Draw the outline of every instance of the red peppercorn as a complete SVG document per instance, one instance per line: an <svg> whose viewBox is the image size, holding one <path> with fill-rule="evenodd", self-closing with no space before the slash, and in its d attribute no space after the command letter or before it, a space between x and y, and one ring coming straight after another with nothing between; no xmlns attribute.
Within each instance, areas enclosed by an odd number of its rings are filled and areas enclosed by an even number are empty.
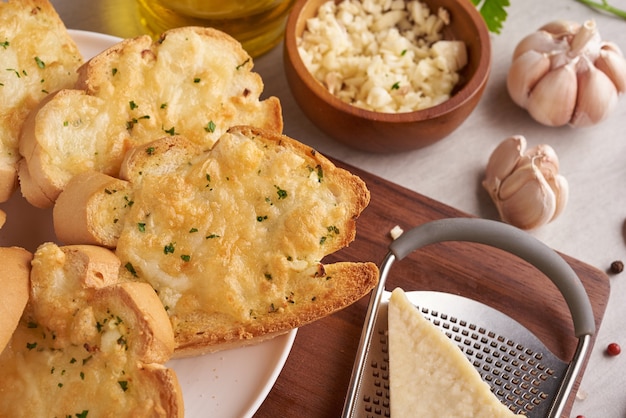
<svg viewBox="0 0 626 418"><path fill-rule="evenodd" d="M621 348L619 344L617 343L610 343L607 347L606 351L608 355L612 356L616 356L620 354L621 352Z"/></svg>

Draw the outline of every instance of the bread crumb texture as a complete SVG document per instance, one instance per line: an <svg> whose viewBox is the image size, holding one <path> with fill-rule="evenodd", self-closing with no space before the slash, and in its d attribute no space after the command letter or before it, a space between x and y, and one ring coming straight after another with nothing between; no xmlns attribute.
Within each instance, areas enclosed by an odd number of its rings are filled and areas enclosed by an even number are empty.
<svg viewBox="0 0 626 418"><path fill-rule="evenodd" d="M17 163L20 158L18 148L19 132L29 112L47 95L59 89L71 87L77 79L76 69L83 63L82 56L53 7L47 0L13 0L6 2L0 0L0 202L6 201L17 187Z"/></svg>
<svg viewBox="0 0 626 418"><path fill-rule="evenodd" d="M162 365L170 358L174 346L173 335L165 313L152 288L144 283L123 283L118 279L119 261L110 251L99 247L75 246L59 247L54 244L44 244L36 251L32 262L30 299L14 335L4 351L0 355L0 417L92 417L183 417L181 392L175 373Z"/></svg>
<svg viewBox="0 0 626 418"><path fill-rule="evenodd" d="M333 164L313 150L285 136L246 127L237 127L224 134L209 152L192 146L183 137L167 137L130 151L121 171L131 186L123 188L124 197L103 189L84 205L99 210L108 208L108 222L92 229L103 231L102 236L116 235L106 229L117 230L116 253L121 260L123 274L130 279L148 281L157 292L172 320L179 348L216 346L289 330L339 309L363 296L376 283L378 270L373 264L346 263L326 266L321 262L324 257L349 244L355 238L355 221L369 202L369 193L363 181ZM76 201L71 198L74 179L56 203L55 216L70 219Z"/></svg>
<svg viewBox="0 0 626 418"><path fill-rule="evenodd" d="M224 33L208 28L186 27L165 32L157 42L146 36L125 40L96 56L79 69L79 78L74 88L61 91L39 107L20 140L20 152L24 155L25 161L19 180L26 184L25 198L37 206L51 206L58 194L73 175L85 171L94 170L115 176L128 149L167 135L182 135L207 150L229 128L235 125L249 125L282 132L282 114L279 100L275 96L260 101L263 85L260 76L252 71L253 61L238 42Z"/></svg>

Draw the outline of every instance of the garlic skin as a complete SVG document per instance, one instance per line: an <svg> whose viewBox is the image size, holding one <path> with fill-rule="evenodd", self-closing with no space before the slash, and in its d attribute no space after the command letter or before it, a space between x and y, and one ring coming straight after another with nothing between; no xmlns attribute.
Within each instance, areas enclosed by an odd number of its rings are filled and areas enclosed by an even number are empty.
<svg viewBox="0 0 626 418"><path fill-rule="evenodd" d="M583 25L565 20L557 20L549 23L522 39L514 50L512 63L507 76L507 89L512 100L521 107L527 110L533 119L544 125L557 127L566 125L581 127L594 125L607 118L616 106L620 95L626 92L626 59L620 49L615 43L602 41L594 20L587 20Z"/></svg>
<svg viewBox="0 0 626 418"><path fill-rule="evenodd" d="M559 163L558 158L553 148L545 144L538 145L526 150L527 144L526 138L520 135L514 135L506 139L499 144L492 153L487 164L485 175L482 185L489 194L497 209L501 220L524 230L535 229L552 221L561 214L567 203L569 195L569 189L567 181L559 172Z"/></svg>

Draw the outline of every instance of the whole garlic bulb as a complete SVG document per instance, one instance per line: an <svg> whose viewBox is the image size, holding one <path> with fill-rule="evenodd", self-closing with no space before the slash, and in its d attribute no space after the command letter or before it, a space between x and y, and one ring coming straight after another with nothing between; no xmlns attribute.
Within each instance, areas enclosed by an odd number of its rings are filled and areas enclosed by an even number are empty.
<svg viewBox="0 0 626 418"><path fill-rule="evenodd" d="M575 127L589 126L598 123L606 118L617 104L618 96L626 91L626 60L620 48L615 43L602 41L594 21L589 19L582 25L569 21L556 21L549 23L522 39L514 51L512 64L507 75L507 86L510 96L515 103L526 109L535 120L547 126L562 126L568 124Z"/></svg>
<svg viewBox="0 0 626 418"><path fill-rule="evenodd" d="M546 144L538 145L526 150L527 142L523 136L518 135L507 138L499 144L490 156L482 184L489 194L496 206L502 221L526 230L536 228L554 220L562 211L566 205L568 199L569 191L567 180L559 172L559 163L558 158L553 148Z"/></svg>

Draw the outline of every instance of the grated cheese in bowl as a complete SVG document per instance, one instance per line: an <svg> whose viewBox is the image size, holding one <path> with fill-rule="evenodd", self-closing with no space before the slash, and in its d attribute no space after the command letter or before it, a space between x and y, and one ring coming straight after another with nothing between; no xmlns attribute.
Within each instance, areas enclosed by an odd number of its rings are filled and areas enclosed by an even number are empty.
<svg viewBox="0 0 626 418"><path fill-rule="evenodd" d="M459 72L467 63L467 50L464 42L443 40L442 30L451 21L448 12L441 8L434 15L426 4L416 0L345 0L339 3L329 0L320 7L316 16L307 20L304 32L297 40L299 53L308 70L334 95L346 103L368 110L387 113L411 112L434 106L448 100L460 77Z"/></svg>

